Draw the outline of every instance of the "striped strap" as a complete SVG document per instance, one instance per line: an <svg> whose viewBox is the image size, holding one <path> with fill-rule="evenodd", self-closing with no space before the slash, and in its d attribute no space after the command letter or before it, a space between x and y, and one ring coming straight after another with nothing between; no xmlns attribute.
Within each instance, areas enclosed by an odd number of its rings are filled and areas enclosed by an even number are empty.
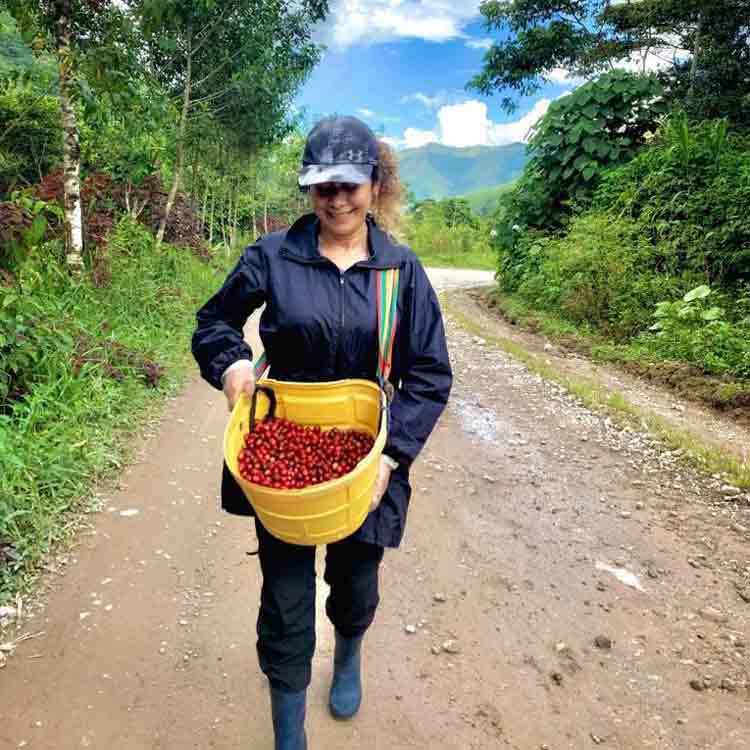
<svg viewBox="0 0 750 750"><path fill-rule="evenodd" d="M392 365L392 355L397 324L397 301L400 270L398 268L376 271L376 296L377 304L379 353L378 358L378 375L384 383L388 381ZM259 380L269 367L269 362L264 351L254 364L254 371L255 381Z"/></svg>
<svg viewBox="0 0 750 750"><path fill-rule="evenodd" d="M269 365L267 357L265 350L260 356L255 363L254 368L254 375L256 382L260 379L267 369L268 369Z"/></svg>
<svg viewBox="0 0 750 750"><path fill-rule="evenodd" d="M379 336L378 374L383 382L387 382L392 368L392 356L397 324L397 305L399 278L399 269L393 268L377 272L377 304Z"/></svg>

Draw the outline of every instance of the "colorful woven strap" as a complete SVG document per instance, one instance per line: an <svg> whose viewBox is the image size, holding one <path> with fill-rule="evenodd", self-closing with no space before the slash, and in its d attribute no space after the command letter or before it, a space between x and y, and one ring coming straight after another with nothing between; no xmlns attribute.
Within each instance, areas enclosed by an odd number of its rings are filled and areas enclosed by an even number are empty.
<svg viewBox="0 0 750 750"><path fill-rule="evenodd" d="M399 268L386 269L376 273L377 285L377 305L379 336L378 374L382 379L386 383L391 373L393 348L397 324L397 304L399 280Z"/></svg>
<svg viewBox="0 0 750 750"><path fill-rule="evenodd" d="M265 351L260 355L260 356L255 363L254 368L254 375L256 382L260 379L267 369L268 369L269 365L267 357Z"/></svg>
<svg viewBox="0 0 750 750"><path fill-rule="evenodd" d="M392 355L397 324L397 304L400 269L395 268L376 271L376 291L378 326L378 339L379 349L377 374L383 382L387 382L392 366ZM264 351L254 364L254 375L257 382L269 367L269 362Z"/></svg>

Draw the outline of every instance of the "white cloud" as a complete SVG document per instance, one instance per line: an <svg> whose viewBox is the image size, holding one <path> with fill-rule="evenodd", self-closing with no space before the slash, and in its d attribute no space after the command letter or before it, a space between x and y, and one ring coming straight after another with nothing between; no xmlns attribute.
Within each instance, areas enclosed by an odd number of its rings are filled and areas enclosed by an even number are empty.
<svg viewBox="0 0 750 750"><path fill-rule="evenodd" d="M442 104L444 104L447 98L446 92L438 92L433 98L421 92L416 92L416 93L404 96L400 100L401 103L407 103L415 101L421 103L425 106L430 109L436 108Z"/></svg>
<svg viewBox="0 0 750 750"><path fill-rule="evenodd" d="M551 102L548 98L537 102L532 110L517 121L506 123L496 123L489 119L486 104L476 100L470 100L460 104L441 107L438 113L440 140L444 145L461 147L479 145L502 145L527 141L533 126L546 112Z"/></svg>
<svg viewBox="0 0 750 750"><path fill-rule="evenodd" d="M554 68L546 73L545 77L551 82L559 84L567 84L577 86L584 82L584 79L563 68Z"/></svg>
<svg viewBox="0 0 750 750"><path fill-rule="evenodd" d="M466 45L471 48L476 49L488 49L492 46L493 40L489 38L482 39L470 39L466 41Z"/></svg>
<svg viewBox="0 0 750 750"><path fill-rule="evenodd" d="M489 128L491 124L487 117L487 105L481 102L472 100L460 104L443 106L438 112L439 126L442 144L453 146L469 146L489 143Z"/></svg>
<svg viewBox="0 0 750 750"><path fill-rule="evenodd" d="M636 73L647 72L645 73L656 72L672 67L676 60L684 60L690 56L689 51L672 47L649 50L645 56L641 53L636 52L632 53L629 60L618 62L616 66L630 71ZM679 40L675 39L673 43L678 44Z"/></svg>
<svg viewBox="0 0 750 750"><path fill-rule="evenodd" d="M414 128L407 128L404 133L404 137L401 143L402 146L406 148L416 148L431 143L439 142L439 138L437 133L433 131L427 131Z"/></svg>
<svg viewBox="0 0 750 750"><path fill-rule="evenodd" d="M393 148L396 149L403 147L403 142L401 139L379 135L379 140L383 141Z"/></svg>
<svg viewBox="0 0 750 750"><path fill-rule="evenodd" d="M376 113L369 109L365 108L359 108L355 111L363 117L370 118L374 118L376 115Z"/></svg>
<svg viewBox="0 0 750 750"><path fill-rule="evenodd" d="M479 16L479 0L457 0L450 2L443 0L332 0L328 17L319 30L319 34L323 42L339 49L344 49L358 42L382 42L405 38L416 38L439 43L465 36L463 30L467 23Z"/></svg>
<svg viewBox="0 0 750 750"><path fill-rule="evenodd" d="M415 128L407 128L402 138L386 137L382 139L395 148L415 148L432 143L438 143L449 146L466 147L481 145L503 145L526 142L530 136L532 128L547 111L551 103L550 99L544 99L537 102L531 111L518 120L507 123L495 123L488 116L486 103L475 100L469 100L459 104L442 106L437 113L438 122L433 130L423 130ZM566 91L562 96L571 93Z"/></svg>

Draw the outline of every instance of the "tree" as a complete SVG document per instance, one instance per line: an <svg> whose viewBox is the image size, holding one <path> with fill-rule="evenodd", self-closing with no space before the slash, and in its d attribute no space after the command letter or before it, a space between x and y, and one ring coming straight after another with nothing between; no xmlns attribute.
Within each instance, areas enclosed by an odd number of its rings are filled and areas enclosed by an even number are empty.
<svg viewBox="0 0 750 750"><path fill-rule="evenodd" d="M675 94L697 96L703 81L721 81L729 67L735 98L747 95L750 88L748 35L750 31L750 0L573 0L487 0L481 7L487 30L509 33L507 38L494 44L486 54L482 71L468 85L486 95L498 90L511 92L502 101L507 110L515 108L514 97L534 94L556 69L564 69L574 75L592 77L626 62L639 61L644 72L651 54L666 57L664 78L688 79L687 86L674 86Z"/></svg>
<svg viewBox="0 0 750 750"><path fill-rule="evenodd" d="M644 135L657 131L659 119L665 114L665 105L662 99L663 89L654 76L639 76L616 70L580 87L571 94L555 101L535 128L528 146L533 157L527 164L516 192L517 211L510 216L513 223L550 228L559 227L570 212L571 202L576 201L580 206L588 200L603 174L608 170L631 159L644 141Z"/></svg>
<svg viewBox="0 0 750 750"><path fill-rule="evenodd" d="M690 52L690 56L678 56L671 67L662 76L672 99L676 100L694 117L704 119L709 118L728 117L737 124L750 125L750 0L720 0L713 2L701 2L697 0L662 0L658 2L652 0L642 8L637 4L614 6L609 13L615 23L624 33L647 23L654 29L659 45L671 44Z"/></svg>
<svg viewBox="0 0 750 750"><path fill-rule="evenodd" d="M77 120L76 103L83 97L94 95L90 82L98 79L104 89L114 93L120 91L124 81L126 88L134 67L135 49L123 39L121 32L130 27L129 21L117 2L104 0L47 0L34 4L24 0L15 0L5 3L27 40L33 40L33 46L38 51L50 46L56 56L58 77L57 84L62 125L64 186L64 230L67 265L75 276L83 271L83 222L81 200L79 125Z"/></svg>
<svg viewBox="0 0 750 750"><path fill-rule="evenodd" d="M319 58L319 50L311 38L313 25L324 18L328 0L300 0L292 4L281 0L254 0L247 2L223 0L131 0L130 5L138 14L147 37L151 73L181 102L176 135L175 156L170 191L157 234L157 244L162 241L166 224L182 179L191 119L210 120L237 133L236 143L249 153L279 137L288 126L286 116L291 99Z"/></svg>

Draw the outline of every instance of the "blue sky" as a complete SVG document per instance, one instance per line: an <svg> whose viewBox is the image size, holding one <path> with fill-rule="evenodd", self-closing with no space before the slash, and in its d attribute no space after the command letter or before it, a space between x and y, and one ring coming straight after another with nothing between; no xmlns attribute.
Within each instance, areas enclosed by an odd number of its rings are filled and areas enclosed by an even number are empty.
<svg viewBox="0 0 750 750"><path fill-rule="evenodd" d="M537 96L520 100L518 111L508 117L500 107L500 95L485 97L465 89L466 82L481 69L483 57L492 38L483 27L478 0L332 0L330 15L318 33L319 40L327 45L327 51L297 99L297 105L305 109L309 119L334 112L357 115L398 147L415 146L434 141L456 146L497 145L524 140L529 128L544 113L550 101L574 87L563 70L553 72L553 79Z"/></svg>

